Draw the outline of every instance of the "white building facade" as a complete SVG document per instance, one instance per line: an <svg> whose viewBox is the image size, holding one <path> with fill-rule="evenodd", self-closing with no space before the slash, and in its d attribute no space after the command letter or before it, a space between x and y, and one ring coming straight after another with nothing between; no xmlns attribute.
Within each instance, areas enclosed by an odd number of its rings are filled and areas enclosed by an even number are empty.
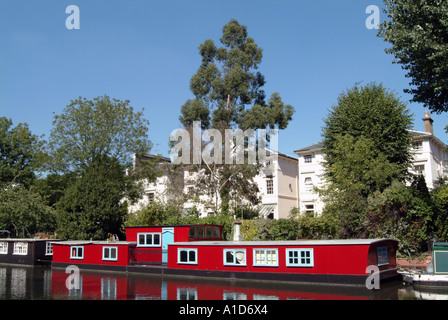
<svg viewBox="0 0 448 320"><path fill-rule="evenodd" d="M411 173L423 175L428 189L434 188L435 182L441 178L448 178L448 157L447 146L433 135L433 121L428 112L425 112L425 117L422 119L424 123L424 131L411 131L414 157L412 163ZM321 187L324 181L322 176L323 170L322 162L324 161L324 156L321 144L317 144L293 151L297 155L299 168L298 172L299 188L299 206L300 212L313 212L316 214L321 214L324 208L324 204L317 193L312 190L314 186Z"/></svg>

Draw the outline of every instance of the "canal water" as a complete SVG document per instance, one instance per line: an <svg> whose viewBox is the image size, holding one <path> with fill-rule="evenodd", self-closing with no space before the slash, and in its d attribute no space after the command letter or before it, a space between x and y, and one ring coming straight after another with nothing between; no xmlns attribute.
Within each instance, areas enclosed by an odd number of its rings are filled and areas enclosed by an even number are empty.
<svg viewBox="0 0 448 320"><path fill-rule="evenodd" d="M448 299L448 292L417 291L411 286L405 285L399 281L382 284L379 289L369 289L361 287L316 285L306 285L224 280L212 280L197 278L169 278L153 275L81 271L72 279L67 279L74 274L67 273L62 269L53 269L49 267L22 267L0 266L0 300L69 300L73 299L82 300L427 300Z"/></svg>

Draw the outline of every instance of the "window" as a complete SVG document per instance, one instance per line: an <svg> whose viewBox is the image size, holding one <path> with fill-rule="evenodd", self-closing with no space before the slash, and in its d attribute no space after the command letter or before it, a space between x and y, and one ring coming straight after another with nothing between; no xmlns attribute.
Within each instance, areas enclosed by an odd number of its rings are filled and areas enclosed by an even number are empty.
<svg viewBox="0 0 448 320"><path fill-rule="evenodd" d="M224 265L231 266L246 266L246 250L244 249L225 249L224 252Z"/></svg>
<svg viewBox="0 0 448 320"><path fill-rule="evenodd" d="M304 158L304 162L307 163L312 163L313 156L311 155L305 155Z"/></svg>
<svg viewBox="0 0 448 320"><path fill-rule="evenodd" d="M313 187L313 185L312 178L310 177L306 177L305 180L305 190L308 191L312 191Z"/></svg>
<svg viewBox="0 0 448 320"><path fill-rule="evenodd" d="M292 267L314 267L313 249L286 249L286 265Z"/></svg>
<svg viewBox="0 0 448 320"><path fill-rule="evenodd" d="M73 259L83 259L83 251L84 247L82 246L72 246L71 249L71 254L70 258Z"/></svg>
<svg viewBox="0 0 448 320"><path fill-rule="evenodd" d="M254 249L253 252L254 258L253 265L256 266L278 266L278 250L276 249Z"/></svg>
<svg viewBox="0 0 448 320"><path fill-rule="evenodd" d="M387 247L378 247L377 250L377 264L378 266L388 264L388 260Z"/></svg>
<svg viewBox="0 0 448 320"><path fill-rule="evenodd" d="M266 180L267 194L273 194L274 192L273 180Z"/></svg>
<svg viewBox="0 0 448 320"><path fill-rule="evenodd" d="M28 243L24 242L15 242L14 245L13 254L20 255L27 255L28 247Z"/></svg>
<svg viewBox="0 0 448 320"><path fill-rule="evenodd" d="M425 165L416 165L414 166L415 172L416 172L418 176L424 176L425 170Z"/></svg>
<svg viewBox="0 0 448 320"><path fill-rule="evenodd" d="M220 228L218 227L213 227L213 238L218 239L220 239L221 238L220 233Z"/></svg>
<svg viewBox="0 0 448 320"><path fill-rule="evenodd" d="M45 253L46 251L45 255L53 255L53 246L51 242L47 241L46 244L46 249Z"/></svg>
<svg viewBox="0 0 448 320"><path fill-rule="evenodd" d="M178 264L197 264L197 249L190 249L182 248L178 248Z"/></svg>
<svg viewBox="0 0 448 320"><path fill-rule="evenodd" d="M103 247L103 258L101 259L108 261L117 261L117 247Z"/></svg>
<svg viewBox="0 0 448 320"><path fill-rule="evenodd" d="M414 150L419 151L423 150L422 141L416 141L412 143L413 147Z"/></svg>
<svg viewBox="0 0 448 320"><path fill-rule="evenodd" d="M150 192L147 194L148 198L148 203L150 204L154 203L155 194L154 192Z"/></svg>
<svg viewBox="0 0 448 320"><path fill-rule="evenodd" d="M161 245L161 233L138 233L137 236L138 242L137 246L140 247L160 247Z"/></svg>
<svg viewBox="0 0 448 320"><path fill-rule="evenodd" d="M0 254L7 254L8 252L8 243L6 242L0 242Z"/></svg>

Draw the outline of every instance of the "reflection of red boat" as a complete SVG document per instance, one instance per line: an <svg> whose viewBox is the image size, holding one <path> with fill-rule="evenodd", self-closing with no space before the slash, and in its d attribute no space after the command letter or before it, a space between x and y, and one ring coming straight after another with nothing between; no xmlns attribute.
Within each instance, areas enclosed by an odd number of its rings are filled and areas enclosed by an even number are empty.
<svg viewBox="0 0 448 320"><path fill-rule="evenodd" d="M101 274L97 272L85 271L80 273L80 290L68 289L65 285L67 274L62 270L52 270L51 289L51 294L54 299L113 300L239 300L355 300L378 299L398 299L396 287L391 286L389 291L387 286L379 292L360 287L330 286L314 286L297 284L256 282L221 280L215 280L196 278L192 279L168 278L148 275L120 274Z"/></svg>
<svg viewBox="0 0 448 320"><path fill-rule="evenodd" d="M212 225L194 225L131 227L126 229L126 241L64 241L53 244L53 267L64 267L75 264L79 268L151 273L155 274L237 279L330 283L339 283L357 285L365 285L367 277L371 274L367 267L373 266L378 270L381 281L397 277L396 262L397 241L388 239L354 240L250 241L239 241L238 226L236 223L236 241L222 241L222 226Z"/></svg>

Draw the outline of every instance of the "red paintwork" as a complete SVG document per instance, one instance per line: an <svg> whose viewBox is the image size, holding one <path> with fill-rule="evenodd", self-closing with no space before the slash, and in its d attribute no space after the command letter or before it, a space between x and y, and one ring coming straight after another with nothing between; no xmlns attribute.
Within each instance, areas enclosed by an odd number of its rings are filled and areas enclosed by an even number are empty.
<svg viewBox="0 0 448 320"><path fill-rule="evenodd" d="M166 226L152 226L130 227L126 227L126 241L131 242L137 242L137 233L162 233L163 228L174 228L174 242L182 242L195 241L208 240L206 241L215 240L222 240L222 226L216 225L185 225L175 226L170 225ZM197 239L190 239L189 236L190 227L199 227L204 226L218 227L220 230L220 234L219 238Z"/></svg>
<svg viewBox="0 0 448 320"><path fill-rule="evenodd" d="M225 245L197 245L193 242L186 244L171 244L168 253L168 268L219 271L269 272L284 273L323 274L332 274L365 275L367 266L377 264L376 251L376 247L387 245L390 259L389 264L378 267L381 270L396 268L395 253L396 247L394 241L385 240L381 242L373 244L327 245L288 245L250 245L239 246ZM314 248L314 267L286 267L286 248ZM278 266L270 267L253 266L253 248L278 249ZM246 266L224 266L223 249L237 249L246 248ZM178 264L177 256L178 248L197 248L198 265L184 264Z"/></svg>
<svg viewBox="0 0 448 320"><path fill-rule="evenodd" d="M87 244L69 244L62 242L53 244L53 262L59 263L82 264L102 265L121 266L127 266L129 261L129 246L136 246L125 242L95 243L95 242ZM103 247L117 247L117 261L102 260L103 254ZM84 252L83 259L74 259L70 258L70 251L72 246L84 246Z"/></svg>

